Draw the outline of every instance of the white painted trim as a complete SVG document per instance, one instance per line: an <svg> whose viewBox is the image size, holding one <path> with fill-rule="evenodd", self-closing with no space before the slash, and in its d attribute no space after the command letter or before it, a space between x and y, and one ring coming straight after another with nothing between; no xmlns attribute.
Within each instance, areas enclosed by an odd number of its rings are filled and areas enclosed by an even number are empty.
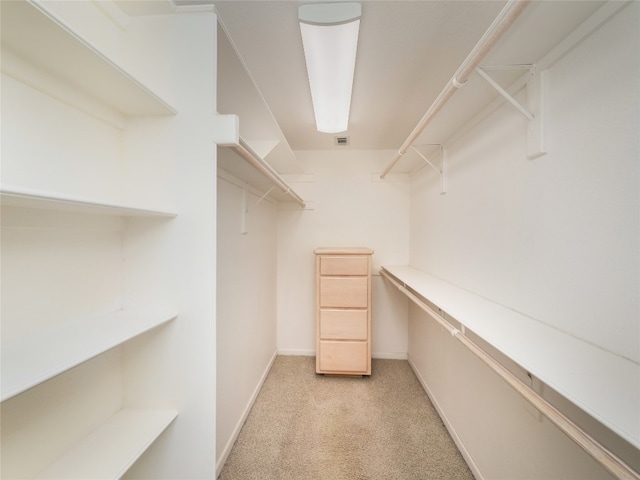
<svg viewBox="0 0 640 480"><path fill-rule="evenodd" d="M283 350L279 349L278 351L278 355L289 356L315 356L317 351L313 350L293 350L285 349Z"/></svg>
<svg viewBox="0 0 640 480"><path fill-rule="evenodd" d="M381 359L402 360L407 360L408 356L407 352L372 352L372 358L377 359Z"/></svg>
<svg viewBox="0 0 640 480"><path fill-rule="evenodd" d="M407 360L407 352L372 352L372 358L382 359ZM316 354L316 350L298 350L282 349L278 351L278 355L289 356L310 356L314 357Z"/></svg>
<svg viewBox="0 0 640 480"><path fill-rule="evenodd" d="M221 456L216 463L216 479L220 474L222 469L229 455L246 420L264 383L271 369L276 358L279 354L279 352L275 351L272 356L251 397L234 429L232 434L223 451Z"/></svg>
<svg viewBox="0 0 640 480"><path fill-rule="evenodd" d="M411 358L410 354L407 354L407 359L412 369L429 398L436 409L444 424L463 457L470 469L476 480L484 480L484 478L460 437L458 435L454 427L447 417L444 411L439 404L435 396L429 388L425 379L424 379Z"/></svg>

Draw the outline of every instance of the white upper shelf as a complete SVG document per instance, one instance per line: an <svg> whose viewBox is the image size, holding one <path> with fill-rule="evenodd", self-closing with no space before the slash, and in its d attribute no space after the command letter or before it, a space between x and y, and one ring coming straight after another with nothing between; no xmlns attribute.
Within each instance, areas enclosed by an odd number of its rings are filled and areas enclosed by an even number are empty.
<svg viewBox="0 0 640 480"><path fill-rule="evenodd" d="M176 313L157 313L122 311L98 315L88 318L83 318L67 322L3 344L1 351L1 402L38 385L151 329L176 318Z"/></svg>
<svg viewBox="0 0 640 480"><path fill-rule="evenodd" d="M217 108L219 114L233 114L239 117L240 137L274 169L279 173L303 173L303 167L294 154L280 127L240 56L231 39L227 34L223 24L219 22L218 35L218 59Z"/></svg>
<svg viewBox="0 0 640 480"><path fill-rule="evenodd" d="M176 212L156 210L98 201L92 199L72 196L26 188L7 185L1 185L0 190L0 203L5 206L45 209L81 213L88 213L123 216L176 217Z"/></svg>
<svg viewBox="0 0 640 480"><path fill-rule="evenodd" d="M99 100L125 115L135 116L148 115L169 115L177 113L169 104L159 97L104 55L88 41L73 31L46 9L41 2L22 0L1 3L1 39L3 47L13 51L26 60L53 76L61 79L78 90Z"/></svg>
<svg viewBox="0 0 640 480"><path fill-rule="evenodd" d="M526 370L636 447L640 449L640 365L629 360L597 347L566 333L409 266L383 266L382 268L401 283L435 305Z"/></svg>

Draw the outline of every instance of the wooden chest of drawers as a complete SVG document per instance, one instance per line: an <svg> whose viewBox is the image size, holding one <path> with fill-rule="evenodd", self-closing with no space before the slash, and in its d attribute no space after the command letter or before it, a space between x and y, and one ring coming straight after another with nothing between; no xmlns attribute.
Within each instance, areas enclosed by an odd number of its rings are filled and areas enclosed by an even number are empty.
<svg viewBox="0 0 640 480"><path fill-rule="evenodd" d="M371 256L374 251L367 248L319 248L315 250L316 256L317 295L316 320L316 372L327 374L371 375Z"/></svg>

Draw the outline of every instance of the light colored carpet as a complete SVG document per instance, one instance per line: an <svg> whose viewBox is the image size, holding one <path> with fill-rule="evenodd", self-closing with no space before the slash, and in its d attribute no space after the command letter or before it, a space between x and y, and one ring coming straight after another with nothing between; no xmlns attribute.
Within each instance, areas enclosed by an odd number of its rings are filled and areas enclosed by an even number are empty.
<svg viewBox="0 0 640 480"><path fill-rule="evenodd" d="M371 376L360 378L328 377L315 374L315 357L278 356L219 477L223 480L370 480L436 479L441 480L474 479L434 408L415 376L407 361L373 359Z"/></svg>

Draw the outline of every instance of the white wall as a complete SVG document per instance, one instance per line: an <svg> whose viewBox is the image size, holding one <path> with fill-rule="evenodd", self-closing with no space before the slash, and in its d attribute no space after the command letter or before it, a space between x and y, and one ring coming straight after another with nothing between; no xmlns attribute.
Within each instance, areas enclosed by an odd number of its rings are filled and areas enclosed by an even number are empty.
<svg viewBox="0 0 640 480"><path fill-rule="evenodd" d="M219 171L218 185L217 310L217 364L216 459L218 473L227 457L250 409L276 353L276 288L277 268L276 255L277 212L275 204L268 200L258 203L259 197L252 193L247 193L247 203L249 210L245 222L247 233L242 234L243 212L243 182Z"/></svg>
<svg viewBox="0 0 640 480"><path fill-rule="evenodd" d="M164 187L173 201L178 215L159 230L153 220L135 223L125 247L126 273L124 291L137 301L153 298L159 303L171 298L179 315L167 329L129 343L123 348L125 397L125 405L134 407L145 402L176 408L179 417L127 473L125 478L164 479L189 478L213 478L215 471L216 379L216 149L212 139L214 126L216 81L216 16L211 12L195 12L138 19L140 40L146 39L155 66L164 56L166 70L171 73L164 80L174 97L177 115L168 119L171 129L160 119L152 123L134 121L128 131L136 135L126 140L133 157L127 163L127 176L134 180L125 185L124 194L140 201L150 194L149 186L143 182L145 172L160 191ZM154 140L154 148L148 148L144 155L136 155L138 138ZM145 185L144 189L135 188L136 178ZM153 242L147 238L157 234L157 241ZM192 45L203 45L202 49L194 49ZM168 165L159 161L169 157Z"/></svg>
<svg viewBox="0 0 640 480"><path fill-rule="evenodd" d="M636 1L549 70L548 124L548 154L531 162L524 157L525 118L508 105L455 144L449 145L448 195L438 195L436 178L427 170L413 178L411 256L412 265L630 359L640 361L639 245L638 82L639 61L637 53L638 5Z"/></svg>
<svg viewBox="0 0 640 480"><path fill-rule="evenodd" d="M372 313L372 355L378 357L406 358L407 340L406 316L395 312L406 308L406 304L390 293L390 289L377 274L380 265L404 263L408 261L409 190L407 175L392 175L388 181L375 181L373 174L381 172L392 156L392 152L382 151L335 150L331 151L301 151L295 152L307 173L303 179L292 175L289 179L294 190L310 204L311 210L282 206L278 215L278 349L280 353L315 355L315 263L314 248L328 246L359 246L373 248Z"/></svg>
<svg viewBox="0 0 640 480"><path fill-rule="evenodd" d="M640 72L637 44L640 21L640 4L633 2L549 69L548 125L548 154L533 161L525 159L525 119L507 104L448 147L448 194L440 196L438 179L427 169L412 178L411 213L411 265L634 361L640 361L639 256L640 235L638 116ZM527 410L518 406L522 401L509 392L416 309L411 309L409 357L484 478L607 478L594 462L565 441L546 421L533 421Z"/></svg>
<svg viewBox="0 0 640 480"><path fill-rule="evenodd" d="M595 461L545 419L541 418L520 396L447 332L412 303L410 310L410 335L409 348L410 362L451 433L477 479L496 480L591 480L604 480L613 478Z"/></svg>

